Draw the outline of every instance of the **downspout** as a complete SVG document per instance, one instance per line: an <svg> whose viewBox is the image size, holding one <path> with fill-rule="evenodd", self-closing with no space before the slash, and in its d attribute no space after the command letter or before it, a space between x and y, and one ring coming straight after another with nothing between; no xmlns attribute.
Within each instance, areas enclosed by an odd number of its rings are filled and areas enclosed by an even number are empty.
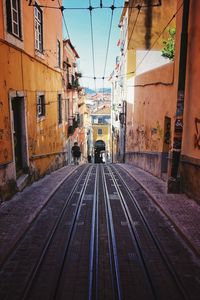
<svg viewBox="0 0 200 300"><path fill-rule="evenodd" d="M183 3L182 29L181 35L180 54L179 70L178 85L177 101L176 112L176 117L174 130L173 149L172 153L171 170L170 176L168 180L168 193L180 193L180 175L179 173L180 159L182 147L183 123L184 106L185 88L186 69L187 57L188 33L188 26L189 12L190 0L184 0Z"/></svg>

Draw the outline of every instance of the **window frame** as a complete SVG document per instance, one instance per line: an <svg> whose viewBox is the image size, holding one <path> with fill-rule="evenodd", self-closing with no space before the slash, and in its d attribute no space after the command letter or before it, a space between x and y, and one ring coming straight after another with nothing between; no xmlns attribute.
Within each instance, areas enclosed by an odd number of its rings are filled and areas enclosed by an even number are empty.
<svg viewBox="0 0 200 300"><path fill-rule="evenodd" d="M102 135L103 133L103 132L102 128L98 128L98 135ZM101 133L100 134L100 132L101 132Z"/></svg>
<svg viewBox="0 0 200 300"><path fill-rule="evenodd" d="M41 93L37 95L37 118L40 118L38 119L45 117L46 113L45 102L46 104L45 98L45 94Z"/></svg>
<svg viewBox="0 0 200 300"><path fill-rule="evenodd" d="M6 14L7 28L7 32L11 34L15 37L21 40L22 38L21 18L22 17L21 8L21 1L19 0L10 0L6 1ZM16 5L16 9L13 5L13 1L15 1ZM16 26L17 31L15 31L15 27L13 26ZM16 14L16 21L14 15L14 14Z"/></svg>
<svg viewBox="0 0 200 300"><path fill-rule="evenodd" d="M39 7L37 3L35 3L34 8L34 21L35 39L35 50L40 51L38 52L43 53L43 12L41 8ZM40 18L39 16L40 13Z"/></svg>
<svg viewBox="0 0 200 300"><path fill-rule="evenodd" d="M63 121L62 112L62 94L58 94L57 96L58 104L58 124L61 125Z"/></svg>
<svg viewBox="0 0 200 300"><path fill-rule="evenodd" d="M57 39L57 65L60 69L61 67L61 43L59 39Z"/></svg>

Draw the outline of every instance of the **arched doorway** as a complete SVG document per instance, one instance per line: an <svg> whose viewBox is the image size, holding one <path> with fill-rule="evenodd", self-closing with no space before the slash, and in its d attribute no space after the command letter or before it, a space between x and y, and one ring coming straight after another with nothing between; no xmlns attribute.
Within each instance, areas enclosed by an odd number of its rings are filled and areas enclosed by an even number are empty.
<svg viewBox="0 0 200 300"><path fill-rule="evenodd" d="M106 146L104 141L102 140L97 140L94 145L94 151L95 159L95 163L103 163L103 156L105 156L105 146Z"/></svg>

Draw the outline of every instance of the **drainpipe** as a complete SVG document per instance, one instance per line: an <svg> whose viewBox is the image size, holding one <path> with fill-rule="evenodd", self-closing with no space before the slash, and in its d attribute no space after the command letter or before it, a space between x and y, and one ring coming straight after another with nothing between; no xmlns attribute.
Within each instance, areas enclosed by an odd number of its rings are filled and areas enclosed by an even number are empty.
<svg viewBox="0 0 200 300"><path fill-rule="evenodd" d="M170 176L168 180L168 193L180 193L180 176L179 172L180 160L182 146L183 124L184 102L185 87L186 69L187 55L188 33L188 26L189 12L190 0L184 0L183 3L182 29L181 35L180 54L179 70L178 85L177 102L176 113L176 117L174 131L173 148L172 155L171 168L171 172Z"/></svg>

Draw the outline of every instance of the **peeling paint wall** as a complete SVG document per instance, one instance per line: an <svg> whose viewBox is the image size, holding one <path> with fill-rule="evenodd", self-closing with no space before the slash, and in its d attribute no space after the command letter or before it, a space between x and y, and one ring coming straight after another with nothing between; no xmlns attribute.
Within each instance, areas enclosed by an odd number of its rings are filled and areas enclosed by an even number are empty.
<svg viewBox="0 0 200 300"><path fill-rule="evenodd" d="M166 152L165 140L168 133L166 132L167 128L165 128L165 118L168 117L173 121L174 120L176 105L175 101L176 97L177 78L174 63L170 63L166 65L135 77L135 86L132 105L129 103L129 116L132 115L127 120L126 147L126 161L130 161L160 177L162 176L162 153ZM171 145L167 146L170 150ZM154 158L154 164L151 163ZM153 155L149 156L150 152Z"/></svg>

